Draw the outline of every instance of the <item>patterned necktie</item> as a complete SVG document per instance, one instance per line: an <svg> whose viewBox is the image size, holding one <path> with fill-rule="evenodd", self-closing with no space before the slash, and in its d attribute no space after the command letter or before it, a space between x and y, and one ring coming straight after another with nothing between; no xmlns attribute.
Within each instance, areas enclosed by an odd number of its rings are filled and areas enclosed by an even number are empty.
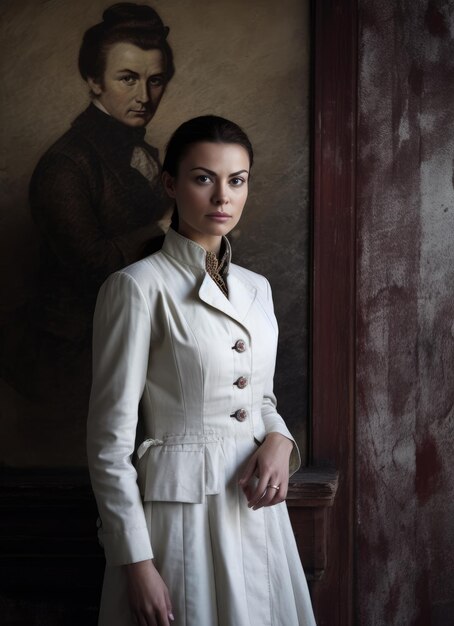
<svg viewBox="0 0 454 626"><path fill-rule="evenodd" d="M226 297L228 297L227 285L224 278L228 267L228 252L226 249L219 263L215 253L211 252L206 252L206 271L218 286Z"/></svg>

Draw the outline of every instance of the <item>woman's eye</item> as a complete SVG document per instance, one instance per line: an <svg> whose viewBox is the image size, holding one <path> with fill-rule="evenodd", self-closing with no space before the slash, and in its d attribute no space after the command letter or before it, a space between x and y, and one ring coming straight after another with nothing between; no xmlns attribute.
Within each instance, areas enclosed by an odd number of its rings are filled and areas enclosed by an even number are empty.
<svg viewBox="0 0 454 626"><path fill-rule="evenodd" d="M234 185L232 186L238 187L245 183L245 179L237 177L234 178L230 180L230 184Z"/></svg>
<svg viewBox="0 0 454 626"><path fill-rule="evenodd" d="M198 175L196 179L198 183L202 184L206 184L210 182L211 179L206 175Z"/></svg>

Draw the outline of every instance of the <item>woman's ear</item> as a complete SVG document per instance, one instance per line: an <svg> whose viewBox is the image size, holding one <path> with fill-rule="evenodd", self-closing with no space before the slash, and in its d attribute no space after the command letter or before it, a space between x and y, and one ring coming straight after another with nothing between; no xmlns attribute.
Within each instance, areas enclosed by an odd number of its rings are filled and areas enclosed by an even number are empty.
<svg viewBox="0 0 454 626"><path fill-rule="evenodd" d="M163 186L169 197L174 199L176 197L175 186L175 178L170 175L166 170L162 174L161 178Z"/></svg>
<svg viewBox="0 0 454 626"><path fill-rule="evenodd" d="M87 82L89 86L91 92L96 96L100 96L102 92L102 87L100 83L94 79L90 77L87 77Z"/></svg>

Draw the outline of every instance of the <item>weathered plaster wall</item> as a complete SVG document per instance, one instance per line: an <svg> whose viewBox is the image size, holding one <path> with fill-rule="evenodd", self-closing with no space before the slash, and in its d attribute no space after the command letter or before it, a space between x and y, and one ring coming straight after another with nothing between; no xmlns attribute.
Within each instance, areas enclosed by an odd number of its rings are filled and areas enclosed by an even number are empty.
<svg viewBox="0 0 454 626"><path fill-rule="evenodd" d="M257 154L247 209L239 228L233 234L235 260L268 276L273 286L276 309L281 328L281 342L276 381L279 407L304 449L305 444L307 371L308 148L309 56L309 1L294 0L256 0L249 4L239 0L154 0L150 2L170 27L169 40L175 52L176 73L148 130L148 140L162 150L171 132L183 121L195 115L212 112L234 119L249 132ZM36 238L31 227L27 204L27 186L35 164L46 148L67 129L70 123L88 103L87 87L77 73L77 53L84 30L101 19L102 10L115 0L1 0L0 15L3 31L0 60L3 78L1 111L3 148L0 155L0 183L1 257L0 292L5 295L0 306L0 324L14 316L16 308L27 300L36 265ZM37 408L0 383L0 401L4 411L0 423L0 462L16 465L84 464L85 460L85 416L70 407L57 411L48 404Z"/></svg>
<svg viewBox="0 0 454 626"><path fill-rule="evenodd" d="M453 623L454 607L454 244L453 158L454 154L454 3L441 0L360 0L359 60L358 233L359 257L358 279L357 440L358 551L357 556L359 623L364 626L447 626Z"/></svg>

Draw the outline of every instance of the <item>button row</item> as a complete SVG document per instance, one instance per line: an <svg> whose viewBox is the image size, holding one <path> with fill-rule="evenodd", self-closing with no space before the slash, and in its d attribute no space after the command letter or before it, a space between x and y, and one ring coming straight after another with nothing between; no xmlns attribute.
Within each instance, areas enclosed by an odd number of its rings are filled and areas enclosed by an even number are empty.
<svg viewBox="0 0 454 626"><path fill-rule="evenodd" d="M244 422L248 417L248 413L246 409L239 409L230 415L235 419L240 422ZM239 353L242 353L246 351L246 342L242 339L238 339L235 343L232 349ZM233 383L240 389L244 389L248 384L248 380L244 377L240 377Z"/></svg>

